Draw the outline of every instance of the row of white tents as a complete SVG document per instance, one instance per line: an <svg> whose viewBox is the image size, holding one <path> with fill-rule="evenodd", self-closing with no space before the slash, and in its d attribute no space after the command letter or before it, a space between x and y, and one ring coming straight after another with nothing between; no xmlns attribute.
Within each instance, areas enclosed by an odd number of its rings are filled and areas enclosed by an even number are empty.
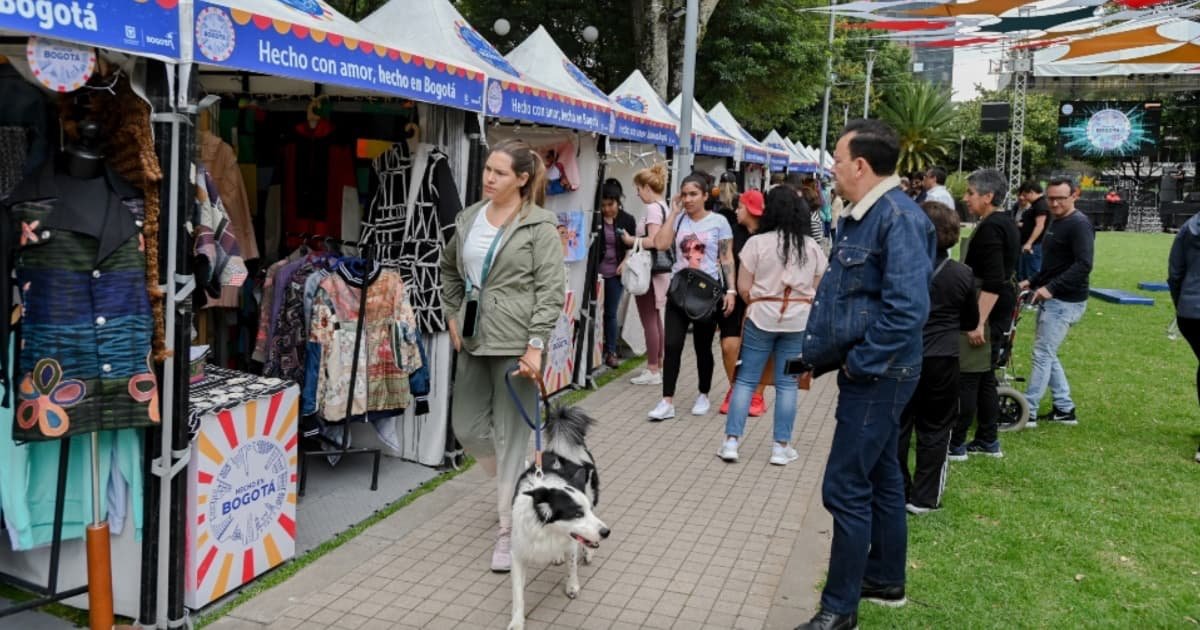
<svg viewBox="0 0 1200 630"><path fill-rule="evenodd" d="M392 0L356 24L319 0L197 0L194 5L194 32L180 32L185 39L194 34L194 58L203 72L223 68L323 83L330 94L378 92L480 113L487 117L599 133L611 139L678 148L679 98L667 106L638 70L609 94L601 90L566 56L542 26L507 55L502 55L446 0ZM696 103L691 141L695 154L733 159L737 163L758 164L774 172L828 170L832 158L801 142L794 142L774 131L760 141L745 131L721 102L707 111Z"/></svg>

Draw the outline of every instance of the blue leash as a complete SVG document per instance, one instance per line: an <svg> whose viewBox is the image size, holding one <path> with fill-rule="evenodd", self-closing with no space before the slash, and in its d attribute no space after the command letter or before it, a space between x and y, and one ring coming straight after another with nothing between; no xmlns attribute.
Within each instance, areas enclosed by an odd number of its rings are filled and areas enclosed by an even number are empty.
<svg viewBox="0 0 1200 630"><path fill-rule="evenodd" d="M513 364L513 369L505 371L505 380L506 388L513 403L521 415L524 421L533 431L535 435L535 474L539 479L542 475L542 455L543 451L542 438L542 433L545 421L537 422L528 413L511 381L511 377L519 372L522 363L519 358L517 363ZM541 417L543 413L543 403L545 403L545 413L548 417L549 406L544 382L540 374L535 371L535 378L533 379L538 386L540 395L535 401L534 407L535 411L534 417Z"/></svg>

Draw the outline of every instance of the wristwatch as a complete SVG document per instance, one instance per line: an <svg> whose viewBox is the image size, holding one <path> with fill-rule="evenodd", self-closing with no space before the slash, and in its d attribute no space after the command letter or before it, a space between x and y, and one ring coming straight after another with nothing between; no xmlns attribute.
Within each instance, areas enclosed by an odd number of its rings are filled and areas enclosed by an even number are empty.
<svg viewBox="0 0 1200 630"><path fill-rule="evenodd" d="M545 347L544 341L540 338L530 338L527 345L539 351L544 351Z"/></svg>

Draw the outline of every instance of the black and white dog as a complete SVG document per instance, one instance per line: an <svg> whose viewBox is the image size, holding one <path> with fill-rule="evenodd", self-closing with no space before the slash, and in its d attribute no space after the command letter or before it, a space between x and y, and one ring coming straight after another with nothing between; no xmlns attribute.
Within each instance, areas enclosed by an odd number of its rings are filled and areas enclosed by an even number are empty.
<svg viewBox="0 0 1200 630"><path fill-rule="evenodd" d="M590 562L592 553L610 533L609 529L592 511L598 500L599 482L594 460L585 443L586 432L595 421L577 408L559 407L551 411L545 428L547 441L543 456L543 475L539 477L532 466L518 479L514 496L513 513L511 582L513 591L512 614L509 630L522 630L524 626L524 587L527 568L568 562L568 576L564 592L570 598L576 598L580 589L578 574L579 549L583 547L584 562Z"/></svg>

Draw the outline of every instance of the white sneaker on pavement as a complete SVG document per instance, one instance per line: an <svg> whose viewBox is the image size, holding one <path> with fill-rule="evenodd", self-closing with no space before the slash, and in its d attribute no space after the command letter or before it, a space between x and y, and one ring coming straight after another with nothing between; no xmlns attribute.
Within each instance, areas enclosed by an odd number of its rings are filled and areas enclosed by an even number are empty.
<svg viewBox="0 0 1200 630"><path fill-rule="evenodd" d="M673 405L665 400L660 400L659 404L647 415L651 421L660 421L672 418L675 416L675 409Z"/></svg>
<svg viewBox="0 0 1200 630"><path fill-rule="evenodd" d="M631 378L630 382L635 385L660 385L662 382L662 377L661 372L654 372L644 369L641 374Z"/></svg>
<svg viewBox="0 0 1200 630"><path fill-rule="evenodd" d="M690 413L694 416L702 416L708 414L712 405L705 394L699 394Z"/></svg>
<svg viewBox="0 0 1200 630"><path fill-rule="evenodd" d="M782 466L797 460L799 456L796 450L790 446L783 446L776 442L772 448L772 455L769 461L770 464Z"/></svg>
<svg viewBox="0 0 1200 630"><path fill-rule="evenodd" d="M738 453L737 449L738 443L738 439L730 437L725 440L717 453L718 457L727 462L738 462Z"/></svg>
<svg viewBox="0 0 1200 630"><path fill-rule="evenodd" d="M511 528L499 528L491 562L491 571L498 573L508 573L511 569Z"/></svg>

